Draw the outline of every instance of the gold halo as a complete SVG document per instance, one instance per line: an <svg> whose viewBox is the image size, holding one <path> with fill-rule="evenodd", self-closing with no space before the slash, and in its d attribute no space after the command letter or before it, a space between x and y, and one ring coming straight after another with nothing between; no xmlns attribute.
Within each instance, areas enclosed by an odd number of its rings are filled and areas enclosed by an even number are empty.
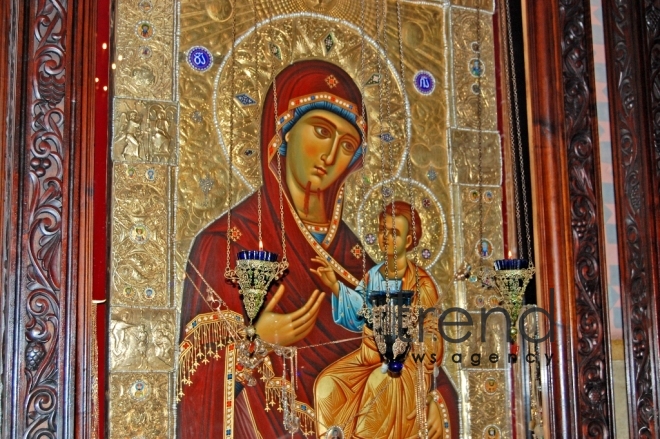
<svg viewBox="0 0 660 439"><path fill-rule="evenodd" d="M417 260L419 265L427 269L433 266L444 252L447 246L448 237L446 216L442 206L430 189L417 181L400 178L393 180L382 182L372 186L366 194L358 208L357 222L358 226L358 235L362 241L365 249L374 260L382 260L377 242L369 243L366 237L370 235L376 236L378 229L378 218L383 209L383 202L392 203L392 198L410 203L409 190L413 191L414 207L420 215L422 222L422 235L417 244ZM392 195L383 197L383 189ZM429 250L428 257L424 254L425 250Z"/></svg>
<svg viewBox="0 0 660 439"><path fill-rule="evenodd" d="M253 26L237 40L235 47L236 64L234 83L234 95L246 94L256 103L244 106L235 99L233 166L237 177L254 190L261 184L260 129L263 99L271 83L270 71L272 67L276 74L285 67L295 62L307 59L322 59L340 66L352 77L359 86L366 84L377 70L377 51L375 43L369 36L365 37L365 71L360 72L360 53L362 37L358 28L348 23L338 24L334 19L313 13L299 13L273 18L272 22L266 21L257 24L256 37ZM390 133L394 139L391 143L382 142L388 156L390 145L398 167L397 175L401 172L404 162L406 133L411 133L409 128L406 132L405 122L410 121L408 99L402 93L395 64L387 58L382 58L381 71L384 81L391 83L389 96L384 96L383 109L389 101L391 128L382 130ZM228 53L217 71L213 90L214 120L217 138L224 153L228 159L231 98L230 66L232 54ZM365 101L369 131L369 145L379 145L381 129L379 123L379 85L364 85L363 97ZM379 176L380 160L380 148L371 147L365 160L365 166ZM330 51L326 51L321 41L331 32L336 43ZM269 50L272 43L279 47L282 59L273 56ZM255 55L259 60L259 75L255 74ZM291 35L287 36L281 29L287 29Z"/></svg>

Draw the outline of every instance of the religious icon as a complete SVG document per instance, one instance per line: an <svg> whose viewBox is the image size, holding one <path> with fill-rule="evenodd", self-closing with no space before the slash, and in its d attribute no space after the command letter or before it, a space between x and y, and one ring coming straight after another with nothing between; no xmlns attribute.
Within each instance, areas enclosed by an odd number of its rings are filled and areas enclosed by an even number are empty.
<svg viewBox="0 0 660 439"><path fill-rule="evenodd" d="M484 433L484 438L487 439L500 439L501 435L499 428L491 425L491 426L487 427L485 432Z"/></svg>
<svg viewBox="0 0 660 439"><path fill-rule="evenodd" d="M497 391L498 385L497 386L497 381L494 377L489 377L485 380L484 384L484 388L487 393L491 394Z"/></svg>
<svg viewBox="0 0 660 439"><path fill-rule="evenodd" d="M147 397L149 393L149 389L145 382L141 380L136 380L130 388L130 393L133 398L137 400L142 400Z"/></svg>
<svg viewBox="0 0 660 439"><path fill-rule="evenodd" d="M285 346L296 345L299 351L298 368L305 371L298 378L297 403L311 407L322 395L314 395L314 384L320 371L361 346L353 331L334 322L331 298L320 291L328 291L321 279L309 271L312 258L322 258L345 284L354 289L362 276L362 257L357 258L349 251L362 244L342 219L344 203L344 184L348 177L360 169L367 124L361 115L361 93L353 78L337 65L318 60L303 60L285 67L276 77L278 105L275 113L272 87L265 96L262 108L261 131L263 236L279 236L280 213L278 203L278 159L281 163L282 186L286 194L283 211L286 228L289 269L277 288L272 287L261 312L254 322L255 331L263 340ZM211 359L188 375L191 383L182 387L183 396L178 409L178 433L181 438L225 436L224 416L207 418L204 414L205 401L223 400L228 393L238 395L231 407L234 417L250 421L233 424L233 437L282 437L288 434L283 425L281 412L277 410L261 411L253 408L266 406L268 400L280 405L279 396L265 392L269 384L250 386L225 368L225 361ZM219 267L225 264L226 257L223 251L229 237L226 216L221 216L200 232L192 246L183 292L181 317L183 344L197 343L195 335L203 326L190 325L193 321L199 322L212 311L198 291L206 290L206 282L220 295L231 312L243 314L243 305L237 290L228 286ZM232 224L241 224L241 239L232 242L232 251L236 252L257 248L259 239L256 226L258 193L254 193L231 211ZM308 415L309 411L298 411L303 430L316 431L316 419ZM446 379L447 399L455 401L457 397L451 384ZM389 423L398 418L387 409L380 417ZM453 405L450 409L452 422L457 422L458 414ZM348 403L358 408L361 402L357 395ZM263 250L278 251L277 239L266 243L276 247ZM416 423L413 418L405 427L412 432ZM369 256L365 255L366 269L374 265ZM376 364L380 369L380 354L375 349ZM356 339L339 344L335 340ZM204 400L188 395L204 395ZM233 380L218 380L229 375ZM234 379L241 385L236 389ZM373 389L365 387L367 393Z"/></svg>
<svg viewBox="0 0 660 439"><path fill-rule="evenodd" d="M483 238L477 243L476 249L478 254L481 258L486 259L491 257L493 253L493 246L491 242L487 239Z"/></svg>
<svg viewBox="0 0 660 439"><path fill-rule="evenodd" d="M153 35L154 31L153 26L152 24L146 21L144 21L137 24L137 32L140 37L144 39L150 39Z"/></svg>
<svg viewBox="0 0 660 439"><path fill-rule="evenodd" d="M137 244L144 244L148 239L148 232L146 227L142 224L137 224L131 229L130 236L131 240Z"/></svg>
<svg viewBox="0 0 660 439"><path fill-rule="evenodd" d="M134 291L132 287L128 286L124 288L123 291L125 297L130 297L133 295Z"/></svg>
<svg viewBox="0 0 660 439"><path fill-rule="evenodd" d="M478 77L482 75L484 70L484 67L483 62L476 58L470 60L470 64L469 68L470 72L473 76Z"/></svg>

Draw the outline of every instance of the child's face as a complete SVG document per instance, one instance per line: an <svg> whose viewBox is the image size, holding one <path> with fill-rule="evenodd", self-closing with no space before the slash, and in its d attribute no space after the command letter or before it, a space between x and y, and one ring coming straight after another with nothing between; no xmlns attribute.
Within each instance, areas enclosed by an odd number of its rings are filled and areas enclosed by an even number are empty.
<svg viewBox="0 0 660 439"><path fill-rule="evenodd" d="M394 217L394 227L396 236L396 240L392 239L392 215L386 215L385 220L379 222L379 229L378 238L379 246L382 251L385 251L388 256L401 255L406 253L406 248L412 243L412 239L409 233L409 225L406 218L398 215Z"/></svg>

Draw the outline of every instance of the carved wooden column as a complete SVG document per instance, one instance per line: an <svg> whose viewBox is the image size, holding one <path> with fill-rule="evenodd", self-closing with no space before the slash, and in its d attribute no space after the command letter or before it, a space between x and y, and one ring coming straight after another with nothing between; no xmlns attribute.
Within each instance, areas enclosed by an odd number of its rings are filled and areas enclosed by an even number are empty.
<svg viewBox="0 0 660 439"><path fill-rule="evenodd" d="M554 340L547 348L546 355L553 355L553 362L544 372L544 383L548 392L546 426L547 437L584 438L608 438L614 436L607 300L607 290L603 271L604 237L602 226L599 162L590 21L590 3L585 0L528 0L525 4L526 34L527 92L529 109L534 216L540 305L547 309L554 307Z"/></svg>
<svg viewBox="0 0 660 439"><path fill-rule="evenodd" d="M562 62L565 128L573 259L572 277L575 288L577 353L577 372L579 428L580 438L609 438L615 435L614 420L610 334L609 329L608 290L605 273L604 249L606 239L602 224L603 220L599 145L597 121L591 21L591 6L589 0L561 0L559 5L562 49Z"/></svg>
<svg viewBox="0 0 660 439"><path fill-rule="evenodd" d="M660 429L658 423L660 398L657 386L660 382L660 341L658 335L660 303L660 160L660 8L656 1L603 0L603 9L608 67L608 82L613 153L621 292L624 332L630 434L631 438L660 438Z"/></svg>
<svg viewBox="0 0 660 439"><path fill-rule="evenodd" d="M11 0L2 2L0 77L0 97L2 101L2 187L2 272L2 355L6 359L2 379L2 438L54 437L59 438L88 437L90 423L89 355L91 292L91 231L93 92L93 65L95 2L86 0Z"/></svg>

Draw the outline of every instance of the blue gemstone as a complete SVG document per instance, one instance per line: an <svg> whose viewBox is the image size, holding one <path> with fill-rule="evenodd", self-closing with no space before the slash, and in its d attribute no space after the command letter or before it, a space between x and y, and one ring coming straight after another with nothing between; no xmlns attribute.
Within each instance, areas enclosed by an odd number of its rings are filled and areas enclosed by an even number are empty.
<svg viewBox="0 0 660 439"><path fill-rule="evenodd" d="M394 140L394 136L390 133L388 132L381 134L381 140L388 143Z"/></svg>
<svg viewBox="0 0 660 439"><path fill-rule="evenodd" d="M315 100L315 96L311 96L310 98L311 100Z"/></svg>
<svg viewBox="0 0 660 439"><path fill-rule="evenodd" d="M401 362L396 361L392 361L388 363L388 370L393 373L399 373L402 371L404 364Z"/></svg>
<svg viewBox="0 0 660 439"><path fill-rule="evenodd" d="M232 376L232 374L228 374L227 377L228 379L232 379L233 374Z"/></svg>
<svg viewBox="0 0 660 439"><path fill-rule="evenodd" d="M255 105L257 102L252 97L245 93L242 93L235 96L236 100L242 105L244 106L248 106Z"/></svg>

